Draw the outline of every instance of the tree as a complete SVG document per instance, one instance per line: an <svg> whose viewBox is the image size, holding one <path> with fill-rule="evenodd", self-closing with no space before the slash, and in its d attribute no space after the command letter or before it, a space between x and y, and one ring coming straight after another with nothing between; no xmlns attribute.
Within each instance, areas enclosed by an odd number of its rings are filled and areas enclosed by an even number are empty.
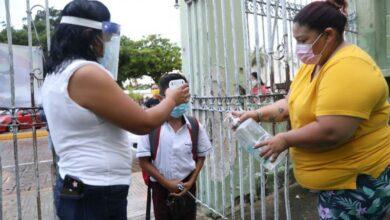
<svg viewBox="0 0 390 220"><path fill-rule="evenodd" d="M121 40L121 45L119 63L118 84L122 85L125 80L139 78L145 75L150 76L154 81L158 81L162 74L177 70L181 68L181 52L179 47L168 39L163 38L158 35L150 35L140 40L136 41L130 39L124 36ZM42 10L38 11L33 20L38 35L38 39L32 26L33 36L33 46L41 46L46 56L47 52L46 33L45 11ZM12 27L13 44L20 45L28 45L27 26L25 24L22 28L17 30ZM55 27L59 23L61 11L50 7L50 17L51 33L53 33ZM5 28L0 31L0 43L7 43L7 33Z"/></svg>
<svg viewBox="0 0 390 220"><path fill-rule="evenodd" d="M180 48L169 40L157 35L151 35L137 41L134 41L126 37L122 37L121 42L121 46L119 66L118 82L122 82L132 78L139 78L145 75L150 76L156 83L164 73L168 73L174 70L179 70L181 67L181 55Z"/></svg>
<svg viewBox="0 0 390 220"><path fill-rule="evenodd" d="M46 25L46 19L44 10L38 10L33 20L32 32L33 46L41 46L46 55L47 48ZM18 45L28 45L27 25L23 25L22 29L17 29L11 28L13 44ZM49 11L50 17L49 16L50 21L50 25L51 33L53 33L55 26L59 23L60 15L61 11L50 7ZM7 31L5 27L5 23L3 23L3 30L0 31L0 43L7 43ZM35 26L36 32L38 35L38 39L35 33L34 27ZM27 21L27 18L23 18L24 21Z"/></svg>

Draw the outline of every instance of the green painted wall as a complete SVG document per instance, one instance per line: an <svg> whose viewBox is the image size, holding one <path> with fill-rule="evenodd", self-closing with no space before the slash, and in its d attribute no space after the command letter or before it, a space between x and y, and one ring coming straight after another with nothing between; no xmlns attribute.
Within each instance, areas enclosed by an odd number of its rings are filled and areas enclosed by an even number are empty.
<svg viewBox="0 0 390 220"><path fill-rule="evenodd" d="M216 1L217 14L218 18L218 51L219 63L217 66L217 46L215 43L216 34L214 28L214 17L213 13L214 9L212 1L196 1L189 10L184 0L180 0L181 22L182 48L183 64L182 69L183 73L189 76L192 69L193 75L192 83L193 87L193 94L200 95L209 95L211 84L214 89L214 94L216 94L219 88L217 85L217 74L219 73L221 83L222 95L233 95L234 91L232 88L235 88L238 83L243 86L245 78L243 74L244 64L244 57L239 55L244 54L243 33L243 29L241 11L241 1L234 1L234 24L236 30L233 30L230 21L231 15L230 0L225 0L225 17L226 31L227 53L225 53L224 48L222 32L222 23L221 19L222 15L222 9L221 1ZM233 44L232 33L233 31L236 33L236 39L238 59L239 83L234 80ZM189 21L188 16L191 16L191 37L187 27ZM212 84L208 78L208 71L211 71L212 79ZM210 59L207 53L207 48L208 42L210 47ZM225 91L225 82L229 82L228 91ZM228 55L228 61L225 67L225 54ZM188 43L190 38L193 43L192 46ZM227 75L228 79L226 81L225 68L228 73ZM207 33L207 23L210 28Z"/></svg>
<svg viewBox="0 0 390 220"><path fill-rule="evenodd" d="M383 73L386 77L390 77L390 0L356 0L357 4L357 17L358 39L357 43L361 47L371 55L382 69Z"/></svg>

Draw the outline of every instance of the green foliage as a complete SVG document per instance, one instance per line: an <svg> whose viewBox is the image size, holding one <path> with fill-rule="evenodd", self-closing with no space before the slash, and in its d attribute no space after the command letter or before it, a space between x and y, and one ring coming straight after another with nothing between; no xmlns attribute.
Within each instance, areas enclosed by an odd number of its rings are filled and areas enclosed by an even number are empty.
<svg viewBox="0 0 390 220"><path fill-rule="evenodd" d="M46 25L46 19L44 10L39 10L35 16L33 20L36 30L35 34L34 26L32 26L32 37L34 46L41 46L46 54L47 48ZM12 32L12 38L13 44L18 45L28 45L27 25L23 25L22 29L17 29L11 28ZM59 22L59 18L61 11L53 8L49 8L50 17L51 33L53 33L55 27ZM4 22L2 28L0 32L0 43L7 43L7 32L6 27ZM23 18L23 21L27 22L26 18ZM36 32L39 35L37 39Z"/></svg>
<svg viewBox="0 0 390 220"><path fill-rule="evenodd" d="M121 45L118 80L119 82L123 82L131 78L139 78L145 75L149 76L156 82L158 82L159 78L164 74L181 68L181 53L179 47L168 39L163 38L158 35L151 35L137 41L134 41L126 37L122 37L121 41Z"/></svg>
<svg viewBox="0 0 390 220"><path fill-rule="evenodd" d="M134 101L138 102L143 99L143 96L141 94L135 93L134 94L134 89L130 87L127 88L129 97L133 99Z"/></svg>
<svg viewBox="0 0 390 220"><path fill-rule="evenodd" d="M139 78L145 75L149 76L156 82L158 82L159 78L164 74L172 71L181 69L181 52L179 47L168 39L163 38L158 35L150 35L140 40L134 41L124 36L121 40L121 45L119 67L118 82L121 86L126 80ZM34 28L32 25L33 37L33 46L41 46L46 55L47 49L46 34L45 11L43 10L38 11L33 20L39 37L37 39ZM28 45L27 27L25 24L22 28L17 30L12 27L12 32L13 44L20 45ZM55 27L59 22L60 15L61 11L50 7L50 15L51 35L53 32ZM7 43L7 33L4 22L3 24L2 22L3 28L0 32L0 43Z"/></svg>

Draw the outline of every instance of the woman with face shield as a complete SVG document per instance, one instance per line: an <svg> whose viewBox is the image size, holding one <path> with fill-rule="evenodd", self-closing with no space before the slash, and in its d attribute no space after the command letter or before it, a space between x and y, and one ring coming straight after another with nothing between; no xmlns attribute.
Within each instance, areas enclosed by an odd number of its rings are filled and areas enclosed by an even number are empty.
<svg viewBox="0 0 390 220"><path fill-rule="evenodd" d="M52 46L46 67L47 74L42 90L43 104L56 154L59 156L59 171L60 177L57 181L55 192L55 198L57 213L60 219L127 219L127 198L131 173L131 151L128 141L128 131L140 135L146 134L166 121L175 106L188 102L189 96L188 85L175 89L167 89L166 98L158 105L148 110L144 110L128 97L114 81L118 68L118 62L120 34L120 26L110 21L110 13L106 6L98 1L73 0L62 11L60 24L56 28L52 40Z"/></svg>
<svg viewBox="0 0 390 220"><path fill-rule="evenodd" d="M289 149L293 164L295 177L298 183L306 188L319 191L318 210L320 219L382 219L390 209L390 128L388 124L390 112L390 106L388 100L388 87L380 69L369 55L357 46L347 42L343 38L347 20L347 0L329 0L311 2L297 14L294 20L293 34L297 42L296 53L302 64L292 84L287 97L273 104L254 111L242 112L234 112L241 122L251 117L257 121L276 122L291 120L292 130L280 134L256 145L261 148L261 155L267 158L275 159L282 151Z"/></svg>

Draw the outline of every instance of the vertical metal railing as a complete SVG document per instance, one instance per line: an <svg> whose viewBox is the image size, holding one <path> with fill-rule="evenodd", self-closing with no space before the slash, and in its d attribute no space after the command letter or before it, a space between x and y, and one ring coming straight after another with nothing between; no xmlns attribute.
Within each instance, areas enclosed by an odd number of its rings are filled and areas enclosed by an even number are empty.
<svg viewBox="0 0 390 220"><path fill-rule="evenodd" d="M209 133L214 148L206 159L205 166L199 179L200 186L198 194L200 200L211 209L215 209L220 214L229 219L269 219L291 219L290 194L290 173L291 165L288 157L272 171L266 170L261 163L237 146L233 133L223 121L225 114L233 110L245 110L256 109L281 99L287 94L290 83L299 66L299 62L294 54L295 44L292 33L293 17L311 0L186 0L181 3L186 4L187 20L186 59L190 59L184 73L190 75L193 98L192 103L193 113L200 118ZM250 90L256 85L251 82L251 72L257 72L259 81L255 84L260 86L262 80L268 88L270 94L251 94ZM349 28L346 35L348 39L356 39L356 27L353 20L357 18L352 5ZM272 134L288 129L287 123L271 124L263 124L263 126ZM273 212L266 210L273 206ZM269 204L269 196L274 201Z"/></svg>
<svg viewBox="0 0 390 220"><path fill-rule="evenodd" d="M10 116L11 120L10 124L0 124L1 127L9 128L12 139L10 146L13 146L13 158L14 166L6 166L14 169L14 174L16 194L16 206L5 210L3 206L4 204L3 168L2 159L0 154L0 188L1 192L0 201L0 219L11 217L4 216L4 212L11 214L12 210L16 210L16 219L28 218L25 216L34 216L34 219L42 219L44 214L43 211L41 194L40 173L39 166L41 162L39 161L37 129L45 126L45 123L41 122L38 118L42 109L38 107L35 98L37 85L40 86L42 81L42 69L34 69L33 61L34 57L32 35L32 16L31 12L30 1L26 0L27 15L28 49L28 61L29 75L23 76L30 79L30 95L31 106L17 106L15 91L15 81L14 58L12 39L11 19L10 10L10 0L5 0L6 25L8 45L8 57L10 82L10 103L5 106L0 106L0 111ZM22 187L21 180L25 178L23 169L21 174L21 166L29 166L32 165L33 171L33 179L35 187L35 200L36 210L36 215L24 212L28 209L24 196L24 188L22 193ZM31 127L31 142L32 150L31 154L33 159L33 163L20 163L19 140L19 129L22 127ZM49 9L48 7L49 1L45 0L46 7L40 6L45 10L46 14L47 48L50 49L50 34ZM19 116L25 114L30 118L31 122L24 122L20 121ZM0 147L3 148L5 146L0 142Z"/></svg>

